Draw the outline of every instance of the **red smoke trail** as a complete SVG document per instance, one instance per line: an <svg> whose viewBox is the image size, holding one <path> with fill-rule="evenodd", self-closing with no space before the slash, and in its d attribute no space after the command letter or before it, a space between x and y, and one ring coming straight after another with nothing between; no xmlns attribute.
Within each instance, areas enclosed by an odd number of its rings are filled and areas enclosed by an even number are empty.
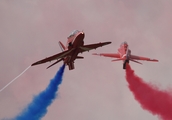
<svg viewBox="0 0 172 120"><path fill-rule="evenodd" d="M146 83L140 78L134 74L134 69L133 71L129 65L127 65L126 72L126 79L129 84L129 88L132 92L134 95L136 100L141 104L142 108L147 110L151 112L151 113L155 115L159 115L163 120L172 120L172 94L170 92L166 91L159 90L157 86L154 86L150 84Z"/></svg>

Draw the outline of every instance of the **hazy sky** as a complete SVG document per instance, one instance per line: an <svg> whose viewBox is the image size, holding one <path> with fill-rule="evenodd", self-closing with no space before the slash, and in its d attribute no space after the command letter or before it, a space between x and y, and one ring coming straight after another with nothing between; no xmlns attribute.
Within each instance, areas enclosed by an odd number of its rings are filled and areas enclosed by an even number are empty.
<svg viewBox="0 0 172 120"><path fill-rule="evenodd" d="M146 82L158 85L160 89L168 90L172 85L171 78L172 66L171 68L172 54L172 37L171 33L172 29L172 15L171 0L108 0L104 1L88 0L62 0L64 1L56 0L0 0L0 54L1 58L0 67L0 89L4 86L31 64L36 61L52 55L62 51L57 43L60 41L66 44L67 37L74 29L83 30L85 33L84 43L88 44L108 41L112 41L112 44L82 54L85 60L75 60L75 70L69 71L66 66L63 82L58 93L59 96L49 108L47 113L43 120L104 120L158 120L158 117L153 115L147 111L142 109L139 103L135 100L133 95L128 88L128 84L125 79L125 72L122 68L122 62L111 62L111 58L92 56L92 53L108 52L112 53L116 52L122 41L127 41L133 54L159 59L159 63L143 62L143 65L131 63L131 67L135 70L136 74ZM46 71L46 67L51 64L48 63L30 68L26 73L2 92L0 94L0 119L5 118L10 118L16 116L32 99L34 95L36 95L48 85L50 79L53 78L56 72L62 64L62 62L54 66Z"/></svg>

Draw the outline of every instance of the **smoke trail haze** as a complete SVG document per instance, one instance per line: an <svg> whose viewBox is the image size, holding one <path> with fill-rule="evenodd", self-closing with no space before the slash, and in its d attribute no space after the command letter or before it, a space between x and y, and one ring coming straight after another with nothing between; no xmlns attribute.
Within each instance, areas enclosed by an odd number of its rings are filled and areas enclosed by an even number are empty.
<svg viewBox="0 0 172 120"><path fill-rule="evenodd" d="M56 97L56 93L58 90L58 86L61 84L64 71L65 67L65 63L59 70L56 74L55 76L50 82L47 88L43 91L33 98L32 102L25 108L24 109L19 115L12 119L15 120L39 120L43 117L44 117L47 112L47 108L53 101Z"/></svg>
<svg viewBox="0 0 172 120"><path fill-rule="evenodd" d="M136 100L141 104L142 108L147 110L151 112L152 114L157 115L164 120L172 120L172 95L167 91L159 90L157 86L154 86L150 84L146 83L140 78L134 74L134 69L133 71L129 65L127 65L126 74L126 79L129 84L129 88L132 92L134 95Z"/></svg>

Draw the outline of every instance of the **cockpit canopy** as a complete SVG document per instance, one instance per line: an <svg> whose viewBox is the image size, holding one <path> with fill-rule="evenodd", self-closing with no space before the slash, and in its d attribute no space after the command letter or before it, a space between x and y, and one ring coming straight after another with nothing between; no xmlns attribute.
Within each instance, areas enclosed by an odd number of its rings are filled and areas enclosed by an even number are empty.
<svg viewBox="0 0 172 120"><path fill-rule="evenodd" d="M122 43L121 46L122 47L124 47L125 51L128 49L128 43L126 41Z"/></svg>
<svg viewBox="0 0 172 120"><path fill-rule="evenodd" d="M76 34L80 32L79 30L74 30L68 37L68 38L72 37Z"/></svg>
<svg viewBox="0 0 172 120"><path fill-rule="evenodd" d="M67 45L68 47L72 46L74 38L75 38L76 34L77 34L81 31L77 30L75 30L72 32L71 33L67 38L68 38Z"/></svg>
<svg viewBox="0 0 172 120"><path fill-rule="evenodd" d="M128 47L128 43L126 41L122 43L121 46Z"/></svg>
<svg viewBox="0 0 172 120"><path fill-rule="evenodd" d="M125 40L122 44L121 42L121 45L127 45L128 47L128 44Z"/></svg>

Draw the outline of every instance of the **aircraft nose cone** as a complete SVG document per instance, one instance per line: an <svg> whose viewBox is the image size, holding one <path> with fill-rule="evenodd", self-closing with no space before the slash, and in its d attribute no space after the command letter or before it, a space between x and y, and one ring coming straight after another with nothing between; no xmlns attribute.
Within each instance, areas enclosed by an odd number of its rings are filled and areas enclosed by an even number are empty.
<svg viewBox="0 0 172 120"><path fill-rule="evenodd" d="M83 40L85 36L84 32L82 32L78 35L78 39L79 38Z"/></svg>

